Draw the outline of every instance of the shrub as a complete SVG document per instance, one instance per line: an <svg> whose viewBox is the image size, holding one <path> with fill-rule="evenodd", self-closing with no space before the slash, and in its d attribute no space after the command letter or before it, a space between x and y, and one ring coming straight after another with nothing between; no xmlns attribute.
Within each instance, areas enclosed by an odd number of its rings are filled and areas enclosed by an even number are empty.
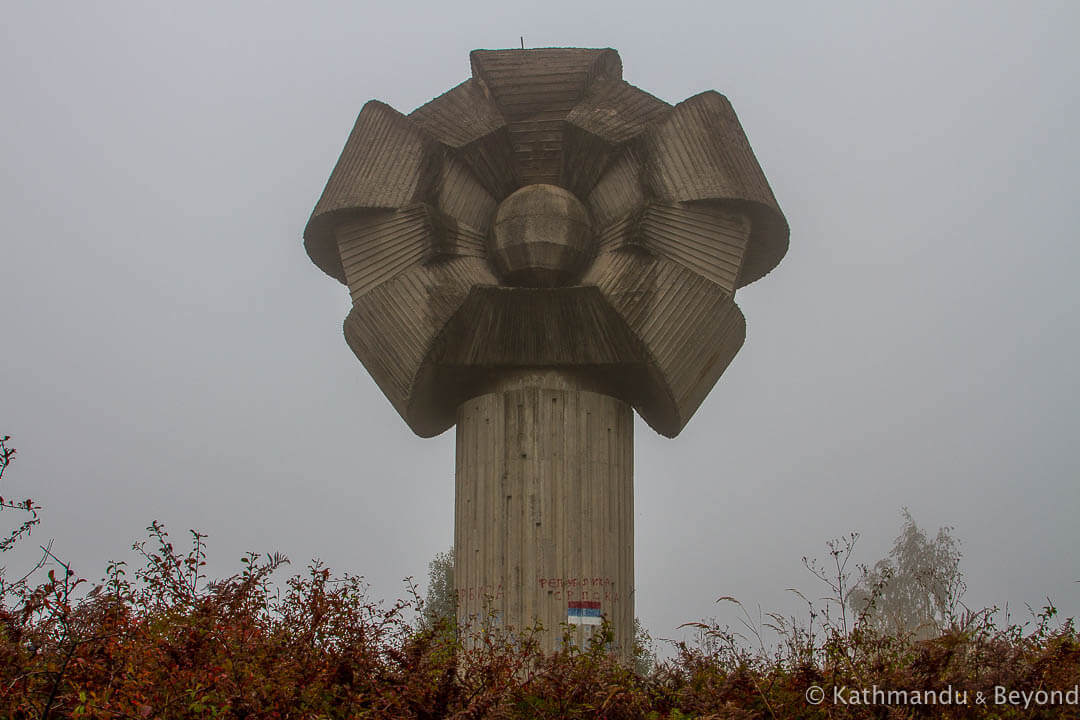
<svg viewBox="0 0 1080 720"><path fill-rule="evenodd" d="M1070 688L1080 683L1080 641L1072 620L1058 622L1051 602L1028 625L995 626L992 611L965 614L931 637L885 632L863 614L847 615L851 584L846 570L856 536L830 545L832 576L811 560L806 565L833 589L823 608L808 602L808 620L766 615L757 623L744 613L744 632L697 622L698 641L675 644L672 659L631 669L606 652L611 629L603 627L588 646L544 655L532 629L513 635L460 631L441 613L428 613L411 582L404 601L377 602L359 576L336 575L316 561L278 586L273 579L289 561L281 555L245 556L236 575L211 582L205 576L206 536L192 530L190 549L179 552L162 524L148 526L148 539L133 546L142 563L130 575L125 562L108 563L105 577L92 588L46 546L40 564L27 575L0 585L0 717L11 718L609 718L664 718L1076 717L1077 706L977 705L975 692L992 693L996 685L1018 692ZM969 703L944 706L834 704L832 692L873 688L970 693ZM33 502L0 502L0 509L26 514L10 537L25 538L37 522ZM818 706L807 702L807 689L816 685L830 698ZM0 475L14 457L5 440L0 445ZM771 630L777 642L762 638Z"/></svg>

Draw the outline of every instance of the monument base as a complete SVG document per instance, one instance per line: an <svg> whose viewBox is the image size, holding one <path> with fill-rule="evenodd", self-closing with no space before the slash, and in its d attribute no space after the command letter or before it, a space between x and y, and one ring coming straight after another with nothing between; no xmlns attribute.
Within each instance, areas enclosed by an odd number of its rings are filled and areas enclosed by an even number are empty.
<svg viewBox="0 0 1080 720"><path fill-rule="evenodd" d="M613 633L612 648L629 660L633 651L634 620L633 489L633 413L628 403L591 390L571 375L552 370L511 374L480 395L463 403L458 409L456 448L455 572L459 625L476 629L493 626L514 630L543 625L542 643L546 650L558 649L566 626L572 642L581 647L600 631L605 617Z"/></svg>

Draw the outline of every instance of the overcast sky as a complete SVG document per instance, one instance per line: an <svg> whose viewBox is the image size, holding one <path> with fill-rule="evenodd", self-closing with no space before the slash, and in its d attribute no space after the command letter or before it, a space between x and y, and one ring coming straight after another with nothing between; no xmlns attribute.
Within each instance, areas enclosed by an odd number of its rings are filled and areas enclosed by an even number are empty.
<svg viewBox="0 0 1080 720"><path fill-rule="evenodd" d="M428 560L453 542L453 431L427 441L412 434L347 347L340 327L350 304L346 289L320 272L302 251L301 232L363 103L375 97L406 113L469 76L468 52L476 47L571 46L616 48L628 81L672 103L709 88L730 97L791 227L791 249L776 271L737 294L748 321L747 343L683 433L671 441L636 423L636 611L655 636L674 637L678 624L730 612L714 602L726 594L766 609L794 609L788 586L820 594L799 558L825 554L825 539L861 531L857 559L871 564L888 552L905 505L928 531L950 524L963 546L969 606L1036 604L1049 596L1066 615L1080 615L1080 392L1080 241L1076 192L1080 3L908 3L891 10L864 2L731 7L718 3L435 3L37 3L9 1L0 22L0 428L19 450L0 495L33 497L46 507L35 540L47 540L86 577L99 578L108 559L133 559L128 546L157 518L179 537L192 527L210 534L211 573L235 573L242 552L281 550L299 571L312 556L369 579L377 596L398 597L408 574L425 579ZM5 558L10 571L33 558Z"/></svg>

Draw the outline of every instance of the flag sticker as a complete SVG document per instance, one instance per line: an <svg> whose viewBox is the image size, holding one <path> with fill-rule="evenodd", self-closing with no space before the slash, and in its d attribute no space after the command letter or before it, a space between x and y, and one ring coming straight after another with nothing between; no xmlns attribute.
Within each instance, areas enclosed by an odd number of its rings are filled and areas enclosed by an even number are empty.
<svg viewBox="0 0 1080 720"><path fill-rule="evenodd" d="M601 603L598 601L568 601L568 623L578 625L602 625L601 612Z"/></svg>

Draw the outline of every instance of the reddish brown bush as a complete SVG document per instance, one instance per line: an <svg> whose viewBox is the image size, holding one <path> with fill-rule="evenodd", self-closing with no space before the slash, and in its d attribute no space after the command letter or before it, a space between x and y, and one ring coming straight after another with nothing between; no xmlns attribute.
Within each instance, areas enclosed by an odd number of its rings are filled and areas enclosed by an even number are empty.
<svg viewBox="0 0 1080 720"><path fill-rule="evenodd" d="M278 588L273 577L287 561L281 556L243 558L239 574L209 583L204 576L205 536L192 532L191 550L178 553L162 525L153 523L147 542L134 545L144 561L129 579L125 563L110 563L103 581L91 589L47 548L36 574L0 586L0 717L13 718L610 718L704 718L1078 717L1078 705L994 703L996 686L1015 692L1069 690L1080 683L1080 639L1071 620L1055 624L1055 609L1049 603L1030 626L995 627L990 612L968 613L931 639L882 635L856 618L832 619L811 607L809 622L766 616L777 642L761 641L762 627L746 623L753 643L716 624L697 624L699 643L675 645L675 657L642 674L627 668L606 652L603 632L590 647L544 656L530 631L513 638L491 633L470 634L466 643L452 625L419 622L424 608L413 587L407 600L385 605L371 598L362 580L354 576L337 577L316 562ZM834 703L834 694L876 688L884 690L952 692L968 701L946 705ZM3 510L29 513L10 538L26 537L36 522L34 503L0 501ZM816 706L807 700L810 687L819 687L826 700ZM1 475L13 454L2 441Z"/></svg>

